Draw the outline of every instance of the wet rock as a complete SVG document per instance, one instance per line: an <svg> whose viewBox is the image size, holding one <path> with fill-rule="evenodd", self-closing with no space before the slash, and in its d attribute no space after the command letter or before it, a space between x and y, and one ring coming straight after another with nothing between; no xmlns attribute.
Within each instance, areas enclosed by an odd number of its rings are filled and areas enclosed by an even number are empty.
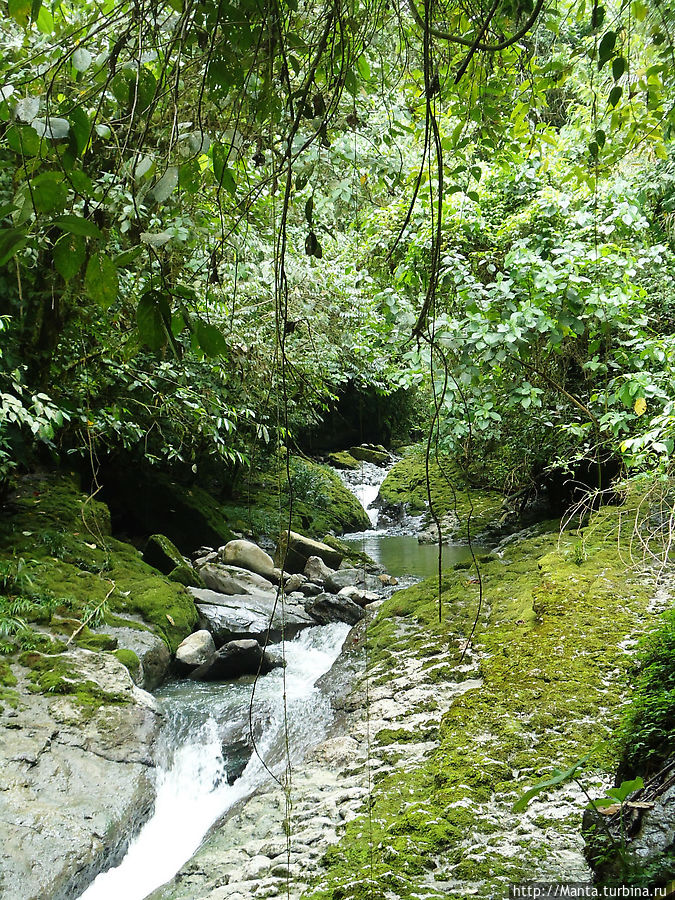
<svg viewBox="0 0 675 900"><path fill-rule="evenodd" d="M227 680L246 675L265 674L278 664L266 654L261 646L256 640L248 639L242 639L228 642L213 654L208 661L191 672L189 677L194 680L214 681Z"/></svg>
<svg viewBox="0 0 675 900"><path fill-rule="evenodd" d="M303 572L310 557L319 556L327 566L334 569L338 568L342 560L342 553L321 542L308 538L293 531L282 532L275 555L275 563L279 566L283 565L286 572L296 573Z"/></svg>
<svg viewBox="0 0 675 900"><path fill-rule="evenodd" d="M349 452L354 459L372 463L380 467L388 466L390 459L390 454L380 445L363 445L356 447L352 447Z"/></svg>
<svg viewBox="0 0 675 900"><path fill-rule="evenodd" d="M345 596L362 607L363 607L382 598L380 596L377 592L364 590L355 586L348 586L338 591L338 596Z"/></svg>
<svg viewBox="0 0 675 900"><path fill-rule="evenodd" d="M100 869L117 864L138 827L150 813L154 798L152 749L159 733L160 718L153 697L135 686L126 668L111 654L75 650L61 655L77 678L93 684L106 695L119 698L117 702L103 702L100 706L82 703L75 694L24 694L19 716L11 720L0 711L0 819L3 831L0 846L0 896L9 900L64 899L79 896Z"/></svg>
<svg viewBox="0 0 675 900"><path fill-rule="evenodd" d="M327 577L324 583L325 589L333 593L338 593L345 587L356 586L370 590L376 590L382 586L378 576L366 574L361 570L353 568L341 569Z"/></svg>
<svg viewBox="0 0 675 900"><path fill-rule="evenodd" d="M219 558L222 562L243 568L256 573L271 581L275 581L275 565L270 555L251 541L240 539L228 542L225 546L220 548L218 552Z"/></svg>
<svg viewBox="0 0 675 900"><path fill-rule="evenodd" d="M308 581L300 585L299 592L305 596L315 596L323 592L323 587L313 582Z"/></svg>
<svg viewBox="0 0 675 900"><path fill-rule="evenodd" d="M207 662L216 652L215 644L212 635L206 630L200 630L188 636L179 646L176 651L175 662L177 671L190 672Z"/></svg>
<svg viewBox="0 0 675 900"><path fill-rule="evenodd" d="M178 549L169 538L161 534L154 534L149 537L143 553L143 557L144 561L166 575L176 568L185 565L185 561L182 555Z"/></svg>
<svg viewBox="0 0 675 900"><path fill-rule="evenodd" d="M461 525L460 520L456 513L451 512L443 516L440 521L442 537L444 544L455 540ZM437 544L439 539L438 526L433 522L418 534L418 542L424 544Z"/></svg>
<svg viewBox="0 0 675 900"><path fill-rule="evenodd" d="M326 579L334 573L333 569L329 568L319 556L311 556L308 560L304 570L304 574L309 581L320 584L325 583Z"/></svg>
<svg viewBox="0 0 675 900"><path fill-rule="evenodd" d="M293 636L298 630L316 623L305 611L302 604L290 602L284 603L282 616L282 604L276 600L276 592L262 593L251 595L230 595L222 594L206 589L190 589L195 601L200 619L200 627L211 632L217 647L230 641L245 638L264 640L268 632L272 641L280 640L283 632L287 638Z"/></svg>
<svg viewBox="0 0 675 900"><path fill-rule="evenodd" d="M291 594L299 590L300 588L305 582L307 580L305 576L299 573L297 573L288 577L285 582L285 590L287 594Z"/></svg>
<svg viewBox="0 0 675 900"><path fill-rule="evenodd" d="M305 610L320 624L326 624L334 622L344 622L354 625L363 618L365 614L364 610L347 596L342 596L326 593L322 593L305 601Z"/></svg>
<svg viewBox="0 0 675 900"><path fill-rule="evenodd" d="M204 582L205 587L216 592L229 595L255 595L261 592L275 592L275 585L268 579L243 567L211 562L199 567L199 573Z"/></svg>
<svg viewBox="0 0 675 900"><path fill-rule="evenodd" d="M139 659L141 669L138 682L143 689L148 691L153 690L163 682L169 670L171 659L171 654L165 642L158 636L149 631L131 627L121 627L104 625L97 629L97 633L108 634L117 639L118 648L133 651Z"/></svg>

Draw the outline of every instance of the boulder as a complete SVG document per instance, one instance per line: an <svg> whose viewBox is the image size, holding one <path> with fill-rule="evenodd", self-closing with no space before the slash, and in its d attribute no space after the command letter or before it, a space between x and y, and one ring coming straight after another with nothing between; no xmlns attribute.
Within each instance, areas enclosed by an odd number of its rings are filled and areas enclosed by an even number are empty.
<svg viewBox="0 0 675 900"><path fill-rule="evenodd" d="M197 572L190 565L184 564L173 569L168 576L169 580L179 583L186 587L205 587L206 585Z"/></svg>
<svg viewBox="0 0 675 900"><path fill-rule="evenodd" d="M187 673L192 671L207 662L217 652L212 635L207 630L199 630L188 636L179 646L176 651L175 660L176 669L180 672Z"/></svg>
<svg viewBox="0 0 675 900"><path fill-rule="evenodd" d="M350 586L356 586L364 588L367 590L376 590L383 586L377 576L368 574L358 569L342 569L331 574L325 581L324 586L327 591L338 594L342 588Z"/></svg>
<svg viewBox="0 0 675 900"><path fill-rule="evenodd" d="M344 622L354 625L365 616L365 611L348 597L326 593L322 593L305 601L305 611L320 624L327 624L335 622Z"/></svg>
<svg viewBox="0 0 675 900"><path fill-rule="evenodd" d="M308 560L304 570L304 574L308 580L316 583L323 584L330 575L334 573L334 569L329 568L319 556L311 556Z"/></svg>
<svg viewBox="0 0 675 900"><path fill-rule="evenodd" d="M266 674L278 664L266 654L261 646L255 639L241 639L228 642L218 650L203 664L190 673L190 679L197 680L219 681L231 679L246 675Z"/></svg>
<svg viewBox="0 0 675 900"><path fill-rule="evenodd" d="M299 586L298 592L305 596L315 596L323 592L323 588L319 585L312 582L307 581Z"/></svg>
<svg viewBox="0 0 675 900"><path fill-rule="evenodd" d="M338 568L343 558L342 553L321 542L308 538L293 531L286 531L281 534L275 555L275 563L280 567L284 567L285 572L296 573L303 573L310 557L315 556L321 558L326 565L334 569Z"/></svg>
<svg viewBox="0 0 675 900"><path fill-rule="evenodd" d="M127 670L112 654L73 650L59 655L55 661L68 668L72 684L65 693L28 693L21 684L19 710L6 706L0 712L0 819L3 825L0 846L0 897L15 900L78 898L99 871L119 863L131 839L152 810L154 798L154 754L162 719L152 696L135 687ZM84 692L75 694L76 685Z"/></svg>
<svg viewBox="0 0 675 900"><path fill-rule="evenodd" d="M268 553L251 541L239 539L229 542L218 550L219 559L226 564L234 565L258 574L271 581L275 580L274 562Z"/></svg>
<svg viewBox="0 0 675 900"><path fill-rule="evenodd" d="M282 632L286 638L291 637L301 629L316 623L299 603L284 601L282 617L282 603L276 599L276 592L265 593L261 592L255 595L225 595L206 589L189 589L195 600L199 615L200 627L209 631L218 647L230 641L248 638L264 640L269 631L270 640L275 641L281 640Z"/></svg>
<svg viewBox="0 0 675 900"><path fill-rule="evenodd" d="M171 654L166 644L159 636L148 630L131 627L123 627L104 625L97 629L97 633L107 634L117 639L117 645L120 649L133 651L139 659L140 665L140 671L138 675L138 683L144 690L149 691L153 690L163 682L169 670L171 659Z"/></svg>
<svg viewBox="0 0 675 900"><path fill-rule="evenodd" d="M185 566L185 561L181 553L169 538L161 534L154 534L149 537L143 553L143 558L146 563L159 570L163 574L168 575L177 567Z"/></svg>
<svg viewBox="0 0 675 900"><path fill-rule="evenodd" d="M276 588L271 581L252 571L238 566L211 562L200 567L199 574L207 588L222 594L235 595L255 595L261 592L267 592L276 593Z"/></svg>
<svg viewBox="0 0 675 900"><path fill-rule="evenodd" d="M363 445L356 447L352 447L348 452L354 459L369 462L381 467L388 465L390 461L390 456L380 445L376 446L370 445Z"/></svg>
<svg viewBox="0 0 675 900"><path fill-rule="evenodd" d="M303 583L307 580L304 575L297 573L290 576L286 579L284 587L287 594L290 594L299 590Z"/></svg>
<svg viewBox="0 0 675 900"><path fill-rule="evenodd" d="M370 603L381 599L380 594L373 591L367 591L355 586L347 586L339 591L337 596L345 596L362 607Z"/></svg>
<svg viewBox="0 0 675 900"><path fill-rule="evenodd" d="M357 470L361 467L359 461L352 456L348 451L338 451L336 452L329 453L327 457L329 464L339 469L353 470Z"/></svg>

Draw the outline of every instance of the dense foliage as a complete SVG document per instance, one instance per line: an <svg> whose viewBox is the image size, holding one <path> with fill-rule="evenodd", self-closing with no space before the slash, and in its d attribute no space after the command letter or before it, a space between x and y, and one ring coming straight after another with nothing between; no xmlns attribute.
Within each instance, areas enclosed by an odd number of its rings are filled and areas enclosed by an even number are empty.
<svg viewBox="0 0 675 900"><path fill-rule="evenodd" d="M382 394L420 390L441 447L463 455L469 472L501 489L519 490L558 458L603 466L611 459L636 468L667 464L674 447L671 225L675 179L669 150L672 110L670 9L662 4L495 4L490 13L467 4L384 5L372 0L285 2L186 0L89 3L8 0L8 17L0 41L0 330L0 477L30 460L37 440L57 454L97 455L117 451L194 470L214 455L236 472L259 444L290 443L334 405L346 387Z"/></svg>

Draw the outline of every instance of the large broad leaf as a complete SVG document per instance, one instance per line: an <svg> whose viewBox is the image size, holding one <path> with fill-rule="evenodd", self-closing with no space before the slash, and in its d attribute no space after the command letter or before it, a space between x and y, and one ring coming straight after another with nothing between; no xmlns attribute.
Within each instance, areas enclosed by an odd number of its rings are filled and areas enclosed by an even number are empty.
<svg viewBox="0 0 675 900"><path fill-rule="evenodd" d="M10 229L4 229L0 230L0 266L4 266L17 253L27 244L27 237L25 233L19 229L12 228Z"/></svg>
<svg viewBox="0 0 675 900"><path fill-rule="evenodd" d="M157 202L163 202L168 198L178 185L179 175L179 169L175 166L169 166L166 171L156 183L152 189L152 195Z"/></svg>
<svg viewBox="0 0 675 900"><path fill-rule="evenodd" d="M32 0L9 0L8 7L9 15L21 25L26 25L31 12Z"/></svg>
<svg viewBox="0 0 675 900"><path fill-rule="evenodd" d="M57 241L53 251L53 261L56 269L66 282L70 280L80 271L86 257L86 243L85 238L77 234L65 234Z"/></svg>
<svg viewBox="0 0 675 900"><path fill-rule="evenodd" d="M514 812L523 812L532 798L542 791L570 781L574 776L579 768L588 760L591 754L589 753L577 761L568 769L564 771L555 769L550 777L538 783L527 791L514 803L512 808Z"/></svg>
<svg viewBox="0 0 675 900"><path fill-rule="evenodd" d="M211 357L226 355L228 349L226 341L221 332L216 326L200 321L196 323L195 330L196 336L200 347L206 356Z"/></svg>
<svg viewBox="0 0 675 900"><path fill-rule="evenodd" d="M218 184L225 188L230 194L234 195L236 191L236 183L232 171L227 167L226 162L228 158L228 150L221 144L213 144L213 168L215 177Z"/></svg>
<svg viewBox="0 0 675 900"><path fill-rule="evenodd" d="M34 129L28 125L22 125L16 124L8 129L5 136L8 146L14 151L28 157L34 157L39 155L40 151L40 139Z"/></svg>
<svg viewBox="0 0 675 900"><path fill-rule="evenodd" d="M85 290L90 297L103 308L106 309L117 299L119 286L117 268L110 258L99 252L91 257L87 266L85 277Z"/></svg>
<svg viewBox="0 0 675 900"><path fill-rule="evenodd" d="M94 238L101 238L102 235L98 227L92 222L82 217L74 215L63 215L54 220L53 224L63 231L76 235Z"/></svg>
<svg viewBox="0 0 675 900"><path fill-rule="evenodd" d="M68 120L70 124L70 146L72 151L75 156L81 156L88 146L91 130L91 125L87 113L80 107L75 107L68 115Z"/></svg>
<svg viewBox="0 0 675 900"><path fill-rule="evenodd" d="M31 183L31 189L33 202L38 212L51 212L62 209L67 199L67 187L64 183L62 173L48 172L37 176Z"/></svg>
<svg viewBox="0 0 675 900"><path fill-rule="evenodd" d="M161 291L154 290L146 293L140 299L136 313L136 318L139 335L142 341L152 350L157 351L167 343L171 323L170 298Z"/></svg>

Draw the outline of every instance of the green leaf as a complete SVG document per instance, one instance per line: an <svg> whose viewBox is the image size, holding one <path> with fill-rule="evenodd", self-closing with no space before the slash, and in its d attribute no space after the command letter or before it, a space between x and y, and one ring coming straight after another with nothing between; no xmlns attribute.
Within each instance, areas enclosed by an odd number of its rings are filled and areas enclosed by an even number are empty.
<svg viewBox="0 0 675 900"><path fill-rule="evenodd" d="M68 115L68 120L70 124L70 144L72 151L75 156L81 156L86 149L90 139L91 127L88 115L81 107L75 107Z"/></svg>
<svg viewBox="0 0 675 900"><path fill-rule="evenodd" d="M617 56L612 62L612 74L614 79L618 81L626 70L627 66L625 58L622 56Z"/></svg>
<svg viewBox="0 0 675 900"><path fill-rule="evenodd" d="M600 5L595 5L592 12L591 21L591 25L592 29L596 29L602 26L605 18L605 8Z"/></svg>
<svg viewBox="0 0 675 900"><path fill-rule="evenodd" d="M313 206L314 204L312 196L306 201L305 208L305 217L307 222L311 227L313 216Z"/></svg>
<svg viewBox="0 0 675 900"><path fill-rule="evenodd" d="M611 107L615 107L620 100L622 96L623 92L623 88L619 85L615 85L610 92L608 102Z"/></svg>
<svg viewBox="0 0 675 900"><path fill-rule="evenodd" d="M135 261L143 251L143 246L139 244L129 249L118 254L114 258L114 263L119 268L125 268Z"/></svg>
<svg viewBox="0 0 675 900"><path fill-rule="evenodd" d="M111 259L99 251L91 257L87 266L85 277L85 289L89 297L106 310L117 299L119 286L117 268Z"/></svg>
<svg viewBox="0 0 675 900"><path fill-rule="evenodd" d="M608 789L606 792L608 796L622 803L634 792L643 788L644 784L642 777L638 776L635 779L624 781L617 787Z"/></svg>
<svg viewBox="0 0 675 900"><path fill-rule="evenodd" d="M358 59L356 64L360 75L361 75L362 79L368 81L371 76L370 67L364 55L361 55Z"/></svg>
<svg viewBox="0 0 675 900"><path fill-rule="evenodd" d="M555 769L551 777L539 782L523 794L513 805L512 810L518 813L524 811L532 798L542 791L550 787L554 787L572 779L577 771L589 758L591 754L589 753L577 761L568 769L564 771Z"/></svg>
<svg viewBox="0 0 675 900"><path fill-rule="evenodd" d="M472 201L477 202L479 201L479 196L477 192L475 191L467 191L467 195Z"/></svg>
<svg viewBox="0 0 675 900"><path fill-rule="evenodd" d="M151 350L156 351L160 349L167 343L171 320L170 299L164 292L153 290L144 294L139 301L136 313L137 326L140 338Z"/></svg>
<svg viewBox="0 0 675 900"><path fill-rule="evenodd" d="M56 269L66 282L70 280L80 271L86 257L86 239L80 235L67 233L58 240L53 249L53 261Z"/></svg>
<svg viewBox="0 0 675 900"><path fill-rule="evenodd" d="M609 59L613 53L616 42L616 33L610 29L604 35L600 43L598 50L598 67L601 68Z"/></svg>
<svg viewBox="0 0 675 900"><path fill-rule="evenodd" d="M198 191L201 184L201 168L198 160L195 158L180 166L179 171L179 176L178 181L180 189L194 194Z"/></svg>
<svg viewBox="0 0 675 900"><path fill-rule="evenodd" d="M102 234L99 228L92 222L82 217L70 214L61 216L54 220L53 224L63 231L80 236L95 238L102 238Z"/></svg>
<svg viewBox="0 0 675 900"><path fill-rule="evenodd" d="M34 129L28 125L14 125L8 129L5 136L8 146L16 152L28 157L34 157L39 155L40 151L40 139Z"/></svg>
<svg viewBox="0 0 675 900"><path fill-rule="evenodd" d="M226 165L228 157L228 153L226 149L222 144L214 143L213 148L213 168L216 181L219 185L223 187L233 196L236 192L236 184L233 173Z"/></svg>
<svg viewBox="0 0 675 900"><path fill-rule="evenodd" d="M603 148L605 144L606 140L606 134L602 129L598 129L595 134L595 140L599 148Z"/></svg>
<svg viewBox="0 0 675 900"><path fill-rule="evenodd" d="M15 228L5 229L0 230L0 266L4 266L17 253L26 245L28 239L24 232Z"/></svg>
<svg viewBox="0 0 675 900"><path fill-rule="evenodd" d="M67 187L64 183L62 174L49 172L37 176L31 182L32 196L35 207L38 212L51 212L64 207L67 197Z"/></svg>
<svg viewBox="0 0 675 900"><path fill-rule="evenodd" d="M36 19L36 23L38 31L43 34L52 34L54 30L54 20L52 12L46 7L42 6Z"/></svg>
<svg viewBox="0 0 675 900"><path fill-rule="evenodd" d="M595 141L591 141L588 146L589 152L593 158L597 158L599 151L599 144Z"/></svg>
<svg viewBox="0 0 675 900"><path fill-rule="evenodd" d="M31 11L32 4L30 0L8 0L8 10L10 17L14 19L19 24L24 26L27 24Z"/></svg>
<svg viewBox="0 0 675 900"><path fill-rule="evenodd" d="M227 354L228 348L224 337L221 332L216 326L198 320L195 327L196 336L200 347L206 356L210 357L223 356Z"/></svg>

